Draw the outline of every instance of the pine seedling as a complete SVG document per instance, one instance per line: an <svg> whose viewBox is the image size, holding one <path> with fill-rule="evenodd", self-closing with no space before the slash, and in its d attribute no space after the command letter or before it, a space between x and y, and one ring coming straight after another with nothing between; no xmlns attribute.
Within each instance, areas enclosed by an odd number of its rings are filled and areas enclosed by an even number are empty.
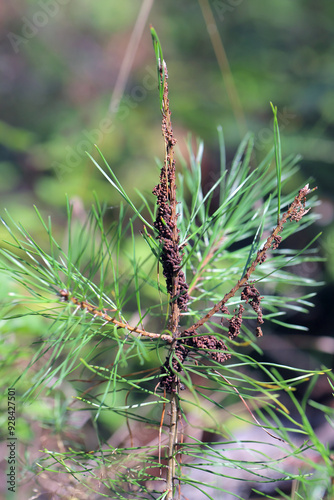
<svg viewBox="0 0 334 500"><path fill-rule="evenodd" d="M65 251L54 239L51 222L45 223L37 209L37 214L49 238L50 252L44 251L28 232L13 221L4 223L13 240L2 252L6 259L3 269L32 295L31 312L48 318L51 324L23 375L35 370L24 392L28 402L46 387L52 392L71 376L77 401L89 408L96 422L113 417L126 422L129 437L114 447L101 443L98 450L88 453L70 448L64 452L46 451L36 465L43 471L62 471L78 479L84 487L98 491L107 498L180 498L183 490L191 486L205 494L206 481L199 478L199 471L208 471L222 480L215 488L224 494L226 482L237 469L251 471L248 481L277 481L288 477L307 485L309 477L298 470L288 474L280 464L286 454L302 459L310 446L303 443L297 446L290 436L291 431L303 433L321 454L326 455L292 391L300 384L323 373L283 366L292 375L286 380L279 375L280 366L273 363L258 363L244 348L249 347L261 353L257 340L263 335L264 322L274 322L294 328L303 328L281 321L285 308L306 311L313 293L298 297L286 287L315 286L312 280L297 276L289 269L292 265L319 259L309 245L303 251L280 250L281 240L311 224L313 217L306 205L313 189L307 183L293 196L281 194L285 183L296 170L296 158L282 159L277 113L274 107L274 148L255 169L250 166L254 140L249 133L240 145L231 166L227 169L222 128L218 129L221 158L220 177L205 195L201 185L201 160L204 146L200 143L195 153L189 144L190 168L182 158L180 172L176 171L175 146L168 91L168 72L157 33L151 28L156 58L164 151L159 180L153 191L156 206L142 194L143 206L137 209L100 150L103 168L92 156L88 155L123 199L118 216L109 229L105 227L105 209L97 200L83 228L72 228L72 209L68 203L68 247ZM247 421L229 408L230 400L239 401L249 414L254 425L269 436L275 447L282 446L282 459L272 460L264 454L252 463L225 458L223 448L236 443L219 415L226 410L237 423ZM199 440L191 435L190 407L203 417L202 429L221 435L222 441L215 444ZM139 220L142 227L141 235L147 244L148 256L138 261L134 225ZM286 391L302 415L301 422L292 418L278 396ZM155 430L155 441L140 443L140 425L148 425ZM123 243L129 239L131 243L126 268ZM161 268L165 283L153 276L157 265ZM211 200L218 190L219 208L212 209ZM155 296L156 301L143 309L144 298ZM281 422L280 417L290 420L291 429ZM79 386L85 378L89 383L84 391ZM161 323L162 311L167 314L167 323ZM137 320L128 312L135 307ZM24 385L22 373L15 381ZM277 287L270 296L268 285ZM148 371L137 367L148 363ZM249 370L256 370L258 375L255 379ZM6 316L12 319L18 315L14 312ZM271 169L272 160L276 165L276 172ZM132 211L130 220L125 207ZM101 469L110 471L102 477Z"/></svg>

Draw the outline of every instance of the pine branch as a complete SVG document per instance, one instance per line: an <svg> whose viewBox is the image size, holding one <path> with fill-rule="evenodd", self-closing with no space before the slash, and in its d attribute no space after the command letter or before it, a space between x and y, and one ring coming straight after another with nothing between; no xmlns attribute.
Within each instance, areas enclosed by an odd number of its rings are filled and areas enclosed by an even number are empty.
<svg viewBox="0 0 334 500"><path fill-rule="evenodd" d="M105 310L101 310L89 302L80 300L73 296L71 296L67 290L60 290L58 293L61 298L61 301L66 302L71 302L76 305L78 309L84 310L93 315L93 319L97 317L102 318L105 322L104 324L112 323L121 329L125 329L132 333L132 334L136 333L144 337L148 337L152 339L158 340L159 339L167 342L168 343L172 343L173 339L170 335L159 334L146 331L137 327L134 327L128 324L118 320L114 317L112 317L105 312ZM115 312L118 310L114 310Z"/></svg>
<svg viewBox="0 0 334 500"><path fill-rule="evenodd" d="M280 233L282 232L284 224L289 220L299 222L303 216L307 214L309 210L305 209L306 196L315 190L316 188L310 189L308 184L302 189L301 189L288 210L284 214L262 248L262 249L257 252L257 257L246 271L245 275L241 278L231 290L224 296L222 300L215 304L213 308L203 317L186 330L187 334L195 332L198 328L202 326L215 314L222 310L227 302L234 296L239 289L248 284L248 281L258 265L260 265L266 260L267 254L270 248L277 249L281 241ZM251 291L247 289L244 299L248 302L248 300L254 300L254 290ZM262 332L258 329L258 335L261 336ZM253 296L249 297L250 292ZM260 311L258 315L260 317Z"/></svg>

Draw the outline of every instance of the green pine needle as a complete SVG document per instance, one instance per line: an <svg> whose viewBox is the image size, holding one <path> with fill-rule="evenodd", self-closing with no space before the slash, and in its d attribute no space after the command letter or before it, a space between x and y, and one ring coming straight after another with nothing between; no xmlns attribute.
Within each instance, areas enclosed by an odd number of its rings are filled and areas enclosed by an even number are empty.
<svg viewBox="0 0 334 500"><path fill-rule="evenodd" d="M281 200L282 175L282 161L281 144L280 133L279 129L277 111L277 107L270 103L274 116L274 146L276 166L277 188L277 224L280 220Z"/></svg>

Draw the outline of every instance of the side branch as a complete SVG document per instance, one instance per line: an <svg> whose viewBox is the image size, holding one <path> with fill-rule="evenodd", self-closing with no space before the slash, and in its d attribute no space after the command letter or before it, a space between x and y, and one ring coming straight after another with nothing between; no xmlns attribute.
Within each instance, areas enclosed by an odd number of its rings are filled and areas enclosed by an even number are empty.
<svg viewBox="0 0 334 500"><path fill-rule="evenodd" d="M206 323L210 318L221 310L225 305L236 293L240 288L246 285L250 277L255 270L258 264L262 264L266 260L267 253L271 246L275 249L278 247L281 241L281 237L279 234L283 229L284 224L289 220L298 222L309 210L305 210L305 201L307 195L317 188L310 189L308 184L303 188L301 189L288 210L283 215L280 221L273 231L261 250L258 251L256 258L247 270L245 274L228 293L224 296L222 300L215 304L213 308L202 318L186 330L187 333L193 333L200 327Z"/></svg>
<svg viewBox="0 0 334 500"><path fill-rule="evenodd" d="M76 305L78 309L84 310L93 315L93 318L97 317L102 318L105 322L104 324L112 323L121 329L125 329L132 333L136 333L141 336L145 336L156 340L160 339L169 343L170 345L174 339L170 335L160 334L149 332L146 331L137 327L130 326L129 324L118 320L114 317L112 317L105 312L97 308L93 305L86 301L81 301L75 297L70 295L68 291L64 290L60 290L58 294L63 302L71 302Z"/></svg>

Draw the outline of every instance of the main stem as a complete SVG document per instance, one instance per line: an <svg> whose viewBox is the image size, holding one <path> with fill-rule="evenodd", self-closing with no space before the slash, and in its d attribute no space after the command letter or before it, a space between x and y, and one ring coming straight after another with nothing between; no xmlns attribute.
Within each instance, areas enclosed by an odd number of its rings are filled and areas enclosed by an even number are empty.
<svg viewBox="0 0 334 500"><path fill-rule="evenodd" d="M177 350L180 333L179 325L181 311L187 310L187 303L189 299L188 288L182 268L182 257L179 244L179 231L177 225L178 214L177 209L174 147L176 143L173 133L168 94L168 77L167 68L161 53L158 59L159 78L160 78L159 86L161 98L162 126L162 132L165 144L164 161L160 174L160 181L153 191L157 198L157 214L154 224L162 248L160 258L167 287L170 298L170 311L168 327L171 333L171 346L165 363L162 368L163 375L160 384L170 395L170 413L168 451L168 460L166 499L172 500L173 496L177 449L178 427L178 416L179 400L178 396L179 386L179 380L178 373L180 365L179 351Z"/></svg>
<svg viewBox="0 0 334 500"><path fill-rule="evenodd" d="M172 342L168 357L168 364L174 361L174 348L179 336L180 309L186 309L186 303L188 299L187 288L184 275L181 269L181 258L179 250L179 232L177 226L177 207L175 173L174 146L176 142L173 134L169 104L167 79L168 79L167 67L164 61L160 61L159 71L160 75L160 84L163 88L162 105L162 131L165 143L164 165L161 170L160 183L154 191L158 198L159 209L155 225L159 232L159 239L163 246L161 259L167 284L167 288L170 296L170 304L171 310L168 325L172 335ZM179 401L178 396L179 384L177 376L173 376L174 380L169 388L170 394L170 414L168 448L166 490L166 500L173 500L178 432L178 409Z"/></svg>
<svg viewBox="0 0 334 500"><path fill-rule="evenodd" d="M177 215L176 208L177 206L175 176L174 149L175 140L173 134L171 119L171 113L169 108L168 89L167 77L168 77L166 64L165 67L165 74L163 100L163 132L165 140L165 170L167 185L167 193L171 210L172 232L172 242L175 247L178 247L179 238L177 226ZM166 500L173 500L174 492L174 483L176 463L176 451L178 431L178 383L176 382L170 397L170 414L167 469L167 493ZM175 299L178 292L179 270L173 272L172 281L171 306L170 325L173 339L177 339L179 325L180 311L178 303ZM163 60L162 64L165 64Z"/></svg>

